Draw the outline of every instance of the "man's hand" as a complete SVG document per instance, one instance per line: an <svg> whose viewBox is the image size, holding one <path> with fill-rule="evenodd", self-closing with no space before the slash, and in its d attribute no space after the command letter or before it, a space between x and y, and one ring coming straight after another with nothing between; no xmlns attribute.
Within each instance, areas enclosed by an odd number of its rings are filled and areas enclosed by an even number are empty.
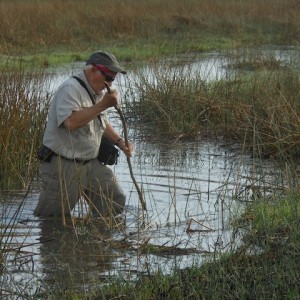
<svg viewBox="0 0 300 300"><path fill-rule="evenodd" d="M118 101L119 97L118 92L116 90L112 90L111 93L106 93L102 99L99 103L100 106L100 103L106 107L106 108L113 107L117 106L118 105Z"/></svg>
<svg viewBox="0 0 300 300"><path fill-rule="evenodd" d="M128 147L127 147L124 139L123 139L118 142L118 146L124 153L127 157L132 157L134 150L134 145L130 142L128 142Z"/></svg>

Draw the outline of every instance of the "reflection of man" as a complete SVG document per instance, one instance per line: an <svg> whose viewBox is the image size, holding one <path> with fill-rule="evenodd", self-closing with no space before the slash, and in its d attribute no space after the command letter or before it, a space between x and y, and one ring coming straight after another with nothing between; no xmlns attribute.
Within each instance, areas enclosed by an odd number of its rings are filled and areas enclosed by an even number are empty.
<svg viewBox="0 0 300 300"><path fill-rule="evenodd" d="M95 105L93 105L91 98L83 86L74 78L67 79L58 89L54 97L49 111L47 124L43 140L43 151L50 151L51 155L42 163L41 170L42 187L38 203L35 209L35 216L54 216L69 215L82 195L87 200L91 207L94 215L107 216L113 216L122 212L125 204L125 196L111 169L98 161L97 157L102 136L103 135L112 141L128 156L132 156L133 146L130 142L128 148L123 138L119 135L108 121L106 109L118 105L118 92L112 89L111 93L105 93L106 86L110 86L118 73L127 73L119 64L115 56L109 53L99 51L92 54L86 64L86 68L76 76L84 82L94 99ZM97 117L101 117L101 122Z"/></svg>
<svg viewBox="0 0 300 300"><path fill-rule="evenodd" d="M73 287L86 285L93 286L91 285L99 286L99 275L110 270L113 256L109 247L104 247L102 243L98 241L104 237L105 228L97 229L94 230L81 224L76 227L71 224L64 226L58 222L51 220L47 221L41 221L40 225L41 231L41 241L40 252L42 268L42 272L45 276L44 281L50 282L54 284L54 290L60 288ZM102 236L97 237L100 231Z"/></svg>

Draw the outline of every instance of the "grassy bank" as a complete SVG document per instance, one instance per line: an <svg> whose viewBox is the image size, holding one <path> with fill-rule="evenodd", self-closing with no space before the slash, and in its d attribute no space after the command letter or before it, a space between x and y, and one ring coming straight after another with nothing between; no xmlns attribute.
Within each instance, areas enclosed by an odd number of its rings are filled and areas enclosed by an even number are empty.
<svg viewBox="0 0 300 300"><path fill-rule="evenodd" d="M96 49L111 49L122 61L142 60L152 57L168 56L181 52L203 51L217 49L266 44L293 45L299 43L299 30L300 10L297 0L238 1L234 0L226 1L218 0L210 1L206 0L202 1L193 0L189 1L125 0L99 1L93 0L83 1L61 1L57 0L43 1L36 0L20 1L14 1L2 0L0 4L0 53L3 59L13 56L31 59L32 54L43 65L81 60L90 52Z"/></svg>
<svg viewBox="0 0 300 300"><path fill-rule="evenodd" d="M219 259L213 260L209 259L203 266L182 270L175 270L171 276L164 276L159 272L154 276L145 276L141 278L134 284L117 283L104 289L95 297L90 299L204 299L299 299L300 288L299 283L300 277L299 268L300 260L299 251L300 247L299 222L300 208L299 193L292 193L287 197L272 199L257 199L250 205L245 213L237 222L237 230L244 230L244 245L234 253L223 256Z"/></svg>

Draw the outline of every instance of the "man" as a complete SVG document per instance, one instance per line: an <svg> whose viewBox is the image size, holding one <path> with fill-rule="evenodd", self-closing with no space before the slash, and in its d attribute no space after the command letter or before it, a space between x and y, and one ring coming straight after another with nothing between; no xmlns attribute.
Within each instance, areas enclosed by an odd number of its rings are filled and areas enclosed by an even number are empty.
<svg viewBox="0 0 300 300"><path fill-rule="evenodd" d="M110 87L118 73L126 74L125 70L121 67L113 54L101 51L97 51L90 56L86 63L85 69L77 75L85 84L94 101L94 105L87 91L73 76L67 79L57 90L52 101L49 111L47 123L43 139L43 150L49 150L51 154L50 158L45 159L41 166L40 174L42 181L42 185L38 203L34 212L36 216L56 216L69 215L81 197L85 198L89 205L94 216L106 217L119 214L123 211L125 203L125 196L111 169L97 160L102 134L114 143L129 157L133 154L133 146L130 142L127 148L124 140L111 125L108 120L106 109L118 105L118 93L115 89L106 93L106 86ZM97 117L100 116L101 122Z"/></svg>

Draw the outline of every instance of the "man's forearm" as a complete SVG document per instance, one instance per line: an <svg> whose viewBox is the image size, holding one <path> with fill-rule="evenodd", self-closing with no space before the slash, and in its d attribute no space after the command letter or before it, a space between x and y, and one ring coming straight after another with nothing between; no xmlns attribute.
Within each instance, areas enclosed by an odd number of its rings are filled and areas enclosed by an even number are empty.
<svg viewBox="0 0 300 300"><path fill-rule="evenodd" d="M84 126L91 121L97 117L100 113L106 109L101 103L99 103L91 107L78 111L74 111L71 115L71 116L67 118L64 122L64 126L70 131L80 128Z"/></svg>

